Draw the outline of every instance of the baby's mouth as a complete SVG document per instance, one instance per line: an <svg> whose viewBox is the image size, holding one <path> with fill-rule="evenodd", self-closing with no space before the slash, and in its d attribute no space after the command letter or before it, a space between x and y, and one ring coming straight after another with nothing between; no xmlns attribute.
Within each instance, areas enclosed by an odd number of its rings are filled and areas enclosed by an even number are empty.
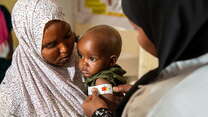
<svg viewBox="0 0 208 117"><path fill-rule="evenodd" d="M81 71L83 76L86 77L90 77L90 73L88 71L84 70L82 71Z"/></svg>

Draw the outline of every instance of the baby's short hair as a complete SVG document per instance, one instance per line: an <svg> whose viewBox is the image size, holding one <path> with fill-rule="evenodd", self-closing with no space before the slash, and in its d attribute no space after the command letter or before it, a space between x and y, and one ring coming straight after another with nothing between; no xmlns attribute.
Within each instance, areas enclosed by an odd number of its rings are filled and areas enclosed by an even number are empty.
<svg viewBox="0 0 208 117"><path fill-rule="evenodd" d="M86 34L91 33L95 33L95 35L103 35L101 36L103 37L98 39L103 39L105 40L103 44L102 43L103 47L105 47L106 51L108 51L109 54L113 55L113 54L117 56L118 57L119 57L121 52L122 46L122 42L121 37L119 33L116 29L111 26L107 25L99 25L95 26L86 31L86 32L83 36Z"/></svg>

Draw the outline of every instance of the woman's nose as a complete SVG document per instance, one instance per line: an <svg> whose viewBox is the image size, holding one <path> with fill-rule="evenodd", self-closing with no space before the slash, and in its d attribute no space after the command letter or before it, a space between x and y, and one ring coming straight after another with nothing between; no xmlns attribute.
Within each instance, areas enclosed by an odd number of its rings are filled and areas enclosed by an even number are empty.
<svg viewBox="0 0 208 117"><path fill-rule="evenodd" d="M68 48L66 44L62 43L60 43L60 53L68 53Z"/></svg>

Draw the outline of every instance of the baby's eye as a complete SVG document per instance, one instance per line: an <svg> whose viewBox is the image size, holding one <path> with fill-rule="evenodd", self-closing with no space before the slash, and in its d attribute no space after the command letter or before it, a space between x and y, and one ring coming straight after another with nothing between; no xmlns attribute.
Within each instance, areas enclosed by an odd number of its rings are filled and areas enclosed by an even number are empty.
<svg viewBox="0 0 208 117"><path fill-rule="evenodd" d="M93 62L97 61L96 60L96 58L94 57L90 57L89 60Z"/></svg>

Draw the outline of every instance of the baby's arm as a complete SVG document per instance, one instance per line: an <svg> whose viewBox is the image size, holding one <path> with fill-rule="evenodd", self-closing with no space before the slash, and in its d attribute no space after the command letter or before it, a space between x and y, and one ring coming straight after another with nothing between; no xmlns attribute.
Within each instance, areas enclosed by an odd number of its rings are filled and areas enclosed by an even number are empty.
<svg viewBox="0 0 208 117"><path fill-rule="evenodd" d="M112 94L102 94L103 99L109 104L111 105L115 105L116 99L115 101L115 96ZM112 84L110 82L102 78L98 78L96 81L95 85L98 86L96 85L107 84ZM111 107L111 106L110 105L110 107Z"/></svg>

